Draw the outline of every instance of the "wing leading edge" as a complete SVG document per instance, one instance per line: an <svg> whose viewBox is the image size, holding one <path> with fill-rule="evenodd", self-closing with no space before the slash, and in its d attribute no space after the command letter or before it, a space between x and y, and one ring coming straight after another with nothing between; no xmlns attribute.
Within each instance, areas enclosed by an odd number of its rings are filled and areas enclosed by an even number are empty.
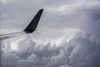
<svg viewBox="0 0 100 67"><path fill-rule="evenodd" d="M42 14L44 9L40 9L36 15L35 16L30 23L26 28L24 31L20 32L13 33L9 34L0 35L0 40L4 40L7 39L21 35L24 35L26 32L26 34L34 32L36 29Z"/></svg>

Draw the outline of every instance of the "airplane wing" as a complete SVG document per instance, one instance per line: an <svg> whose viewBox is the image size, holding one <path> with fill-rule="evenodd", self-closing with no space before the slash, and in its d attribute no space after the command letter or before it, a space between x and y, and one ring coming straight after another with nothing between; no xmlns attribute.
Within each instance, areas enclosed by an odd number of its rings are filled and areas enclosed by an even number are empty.
<svg viewBox="0 0 100 67"><path fill-rule="evenodd" d="M21 35L28 34L34 32L36 29L42 14L43 13L43 9L40 9L36 15L32 20L29 25L28 25L24 31L20 32L12 33L8 34L0 35L0 41L3 40L7 39Z"/></svg>

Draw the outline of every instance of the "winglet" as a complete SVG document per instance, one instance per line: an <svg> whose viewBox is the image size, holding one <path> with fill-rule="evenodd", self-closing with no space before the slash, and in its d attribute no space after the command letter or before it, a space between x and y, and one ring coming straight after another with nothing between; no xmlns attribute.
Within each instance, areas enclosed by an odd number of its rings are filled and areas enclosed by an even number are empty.
<svg viewBox="0 0 100 67"><path fill-rule="evenodd" d="M31 33L35 31L37 27L38 23L40 19L44 9L40 9L36 15L33 19L28 26L24 31L24 32L29 33Z"/></svg>

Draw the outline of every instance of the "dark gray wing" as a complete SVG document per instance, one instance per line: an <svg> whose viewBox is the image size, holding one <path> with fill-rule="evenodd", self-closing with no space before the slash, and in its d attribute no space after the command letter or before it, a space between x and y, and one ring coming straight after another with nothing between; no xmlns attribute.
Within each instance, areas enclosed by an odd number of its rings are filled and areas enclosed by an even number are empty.
<svg viewBox="0 0 100 67"><path fill-rule="evenodd" d="M28 26L24 31L24 32L29 33L31 33L36 30L38 24L40 19L43 12L43 9L39 10L39 11L36 15Z"/></svg>

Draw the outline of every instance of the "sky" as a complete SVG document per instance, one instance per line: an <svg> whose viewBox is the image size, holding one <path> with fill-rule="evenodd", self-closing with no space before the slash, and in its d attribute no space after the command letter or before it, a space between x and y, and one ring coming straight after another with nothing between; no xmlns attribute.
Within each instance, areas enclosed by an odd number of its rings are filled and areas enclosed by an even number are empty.
<svg viewBox="0 0 100 67"><path fill-rule="evenodd" d="M100 31L99 33L100 25L100 1L98 0L60 0L62 1L54 0L0 0L0 34L5 34L9 33L18 32L24 30L29 23L38 11L40 9L44 9L44 11L36 31L31 34L20 36L3 41L0 41L0 43L2 46L2 67L100 67L100 58L99 60L100 54Z"/></svg>

